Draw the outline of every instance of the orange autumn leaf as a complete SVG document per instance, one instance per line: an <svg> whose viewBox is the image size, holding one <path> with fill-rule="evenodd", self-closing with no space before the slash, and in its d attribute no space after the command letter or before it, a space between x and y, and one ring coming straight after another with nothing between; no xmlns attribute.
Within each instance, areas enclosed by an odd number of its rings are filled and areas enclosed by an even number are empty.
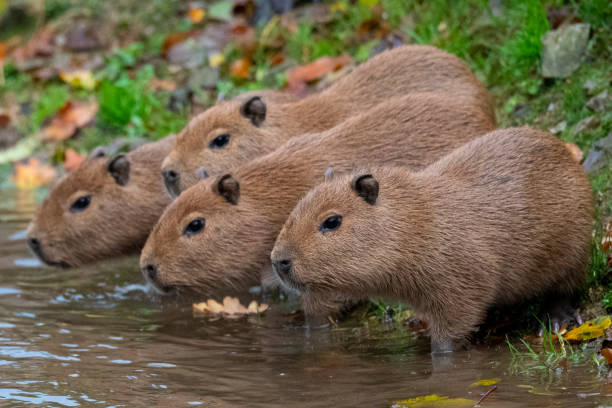
<svg viewBox="0 0 612 408"><path fill-rule="evenodd" d="M205 14L206 14L204 10L199 8L190 8L188 12L189 19L191 22L195 24L201 22L205 16Z"/></svg>
<svg viewBox="0 0 612 408"><path fill-rule="evenodd" d="M198 29L199 30L192 30L184 32L178 32L169 34L164 40L162 46L162 54L166 57L171 48L178 44L195 37L203 31Z"/></svg>
<svg viewBox="0 0 612 408"><path fill-rule="evenodd" d="M350 56L346 54L338 57L322 57L309 64L298 67L289 72L288 77L288 82L290 90L297 90L303 87L304 83L310 82L320 78L327 74L338 70L351 62Z"/></svg>
<svg viewBox="0 0 612 408"><path fill-rule="evenodd" d="M248 78L251 65L250 61L246 59L240 59L232 62L230 70L231 75L235 77L242 78Z"/></svg>
<svg viewBox="0 0 612 408"><path fill-rule="evenodd" d="M34 158L31 158L24 161L15 163L15 172L14 179L16 186L20 189L33 189L49 182L55 177L55 171L53 167L41 165L38 159Z"/></svg>
<svg viewBox="0 0 612 408"><path fill-rule="evenodd" d="M85 103L74 103L69 101L59 110L57 115L47 127L43 131L43 135L44 139L57 141L66 139L70 137L80 128L84 126L93 120L98 110L98 106L97 102Z"/></svg>
<svg viewBox="0 0 612 408"><path fill-rule="evenodd" d="M71 171L77 169L84 160L86 158L82 155L81 155L72 149L68 148L65 152L64 166L66 170Z"/></svg>
<svg viewBox="0 0 612 408"><path fill-rule="evenodd" d="M576 145L570 142L565 142L565 147L569 150L572 155L573 159L578 163L582 162L583 157L583 153L581 149Z"/></svg>

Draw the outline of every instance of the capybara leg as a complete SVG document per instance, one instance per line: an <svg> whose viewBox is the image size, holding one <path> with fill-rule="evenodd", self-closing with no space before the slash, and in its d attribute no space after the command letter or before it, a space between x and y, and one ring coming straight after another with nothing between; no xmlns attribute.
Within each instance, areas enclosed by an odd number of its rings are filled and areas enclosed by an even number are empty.
<svg viewBox="0 0 612 408"><path fill-rule="evenodd" d="M453 352L454 348L454 342L450 339L437 339L431 338L431 354L434 355L449 353Z"/></svg>
<svg viewBox="0 0 612 408"><path fill-rule="evenodd" d="M582 319L578 311L572 305L571 297L566 295L559 295L550 298L545 307L544 319L542 321L545 327L541 327L539 331L539 336L542 336L544 328L548 329L548 325L550 322L550 328L554 334L559 331L561 327L565 324L575 323L582 324Z"/></svg>

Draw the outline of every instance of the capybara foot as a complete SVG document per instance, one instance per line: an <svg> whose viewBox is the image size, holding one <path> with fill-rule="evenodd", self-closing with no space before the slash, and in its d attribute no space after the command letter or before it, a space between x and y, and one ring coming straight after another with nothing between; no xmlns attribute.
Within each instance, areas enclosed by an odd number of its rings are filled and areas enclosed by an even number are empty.
<svg viewBox="0 0 612 408"><path fill-rule="evenodd" d="M564 298L551 301L545 311L543 322L543 327L540 328L538 335L542 337L544 329L550 327L550 330L554 333L559 332L564 325L566 326L572 323L582 324L583 320L578 310L572 306L570 298Z"/></svg>

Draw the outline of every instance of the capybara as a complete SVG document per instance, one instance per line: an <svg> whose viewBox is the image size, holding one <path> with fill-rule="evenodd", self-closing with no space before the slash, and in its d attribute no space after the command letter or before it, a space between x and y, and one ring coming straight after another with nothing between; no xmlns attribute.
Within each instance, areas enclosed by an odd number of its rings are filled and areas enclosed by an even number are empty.
<svg viewBox="0 0 612 408"><path fill-rule="evenodd" d="M493 131L459 148L418 173L405 168L376 168L350 175L336 176L312 189L293 210L277 239L271 258L275 272L285 284L301 292L305 311L310 314L325 313L336 308L336 298L362 298L369 295L399 299L412 305L429 322L433 351L447 351L465 339L485 318L488 307L513 303L533 296L552 293L566 298L584 282L592 230L593 205L590 183L583 170L560 140L548 133L527 127Z"/></svg>
<svg viewBox="0 0 612 408"><path fill-rule="evenodd" d="M430 46L411 45L400 47L381 53L360 66L325 90L292 103L277 103L268 96L253 96L220 103L196 117L179 133L175 146L162 165L162 172L168 191L175 196L198 180L201 175L219 176L257 157L271 152L292 137L307 133L324 131L338 125L347 118L365 111L393 97L422 92L443 92L455 99L464 99L466 103L478 108L494 123L495 119L493 104L486 89L462 60L448 53Z"/></svg>
<svg viewBox="0 0 612 408"><path fill-rule="evenodd" d="M318 134L306 135L294 138L275 151L241 166L233 173L204 179L184 192L169 206L152 232L141 255L141 267L146 278L161 292L171 292L173 288L189 287L205 292L223 288L243 288L259 283L263 273L271 272L269 255L277 235L290 212L300 198L322 179L326 169L331 165L338 171L351 171L355 166L374 163L407 166L413 169L421 169L466 142L495 128L490 118L477 106L456 101L446 94L411 94L391 99L364 113L350 118L336 127Z"/></svg>
<svg viewBox="0 0 612 408"><path fill-rule="evenodd" d="M143 246L149 233L164 209L170 201L159 175L159 168L174 142L174 134L158 141L146 144L126 154L121 154L110 157L101 149L95 149L80 166L59 180L37 211L28 229L27 242L32 251L44 262L50 265L66 267L83 265L109 257L137 253Z"/></svg>

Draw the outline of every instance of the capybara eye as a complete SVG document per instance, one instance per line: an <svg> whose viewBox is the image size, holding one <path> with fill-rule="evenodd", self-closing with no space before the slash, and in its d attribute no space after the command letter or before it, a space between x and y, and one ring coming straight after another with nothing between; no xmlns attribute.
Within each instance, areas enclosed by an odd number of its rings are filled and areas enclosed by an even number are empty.
<svg viewBox="0 0 612 408"><path fill-rule="evenodd" d="M342 222L342 216L338 215L334 215L329 217L320 225L319 230L323 233L336 230L341 226Z"/></svg>
<svg viewBox="0 0 612 408"><path fill-rule="evenodd" d="M183 235L190 237L201 232L204 228L205 224L205 220L202 218L198 218L193 220L186 226L186 227L183 232Z"/></svg>
<svg viewBox="0 0 612 408"><path fill-rule="evenodd" d="M91 197L89 196L82 196L75 200L70 207L70 211L73 212L77 212L85 210L89 206L91 201Z"/></svg>
<svg viewBox="0 0 612 408"><path fill-rule="evenodd" d="M228 143L230 139L230 135L226 133L227 134L222 134L218 136L210 142L210 148L213 149L217 149L224 148Z"/></svg>

